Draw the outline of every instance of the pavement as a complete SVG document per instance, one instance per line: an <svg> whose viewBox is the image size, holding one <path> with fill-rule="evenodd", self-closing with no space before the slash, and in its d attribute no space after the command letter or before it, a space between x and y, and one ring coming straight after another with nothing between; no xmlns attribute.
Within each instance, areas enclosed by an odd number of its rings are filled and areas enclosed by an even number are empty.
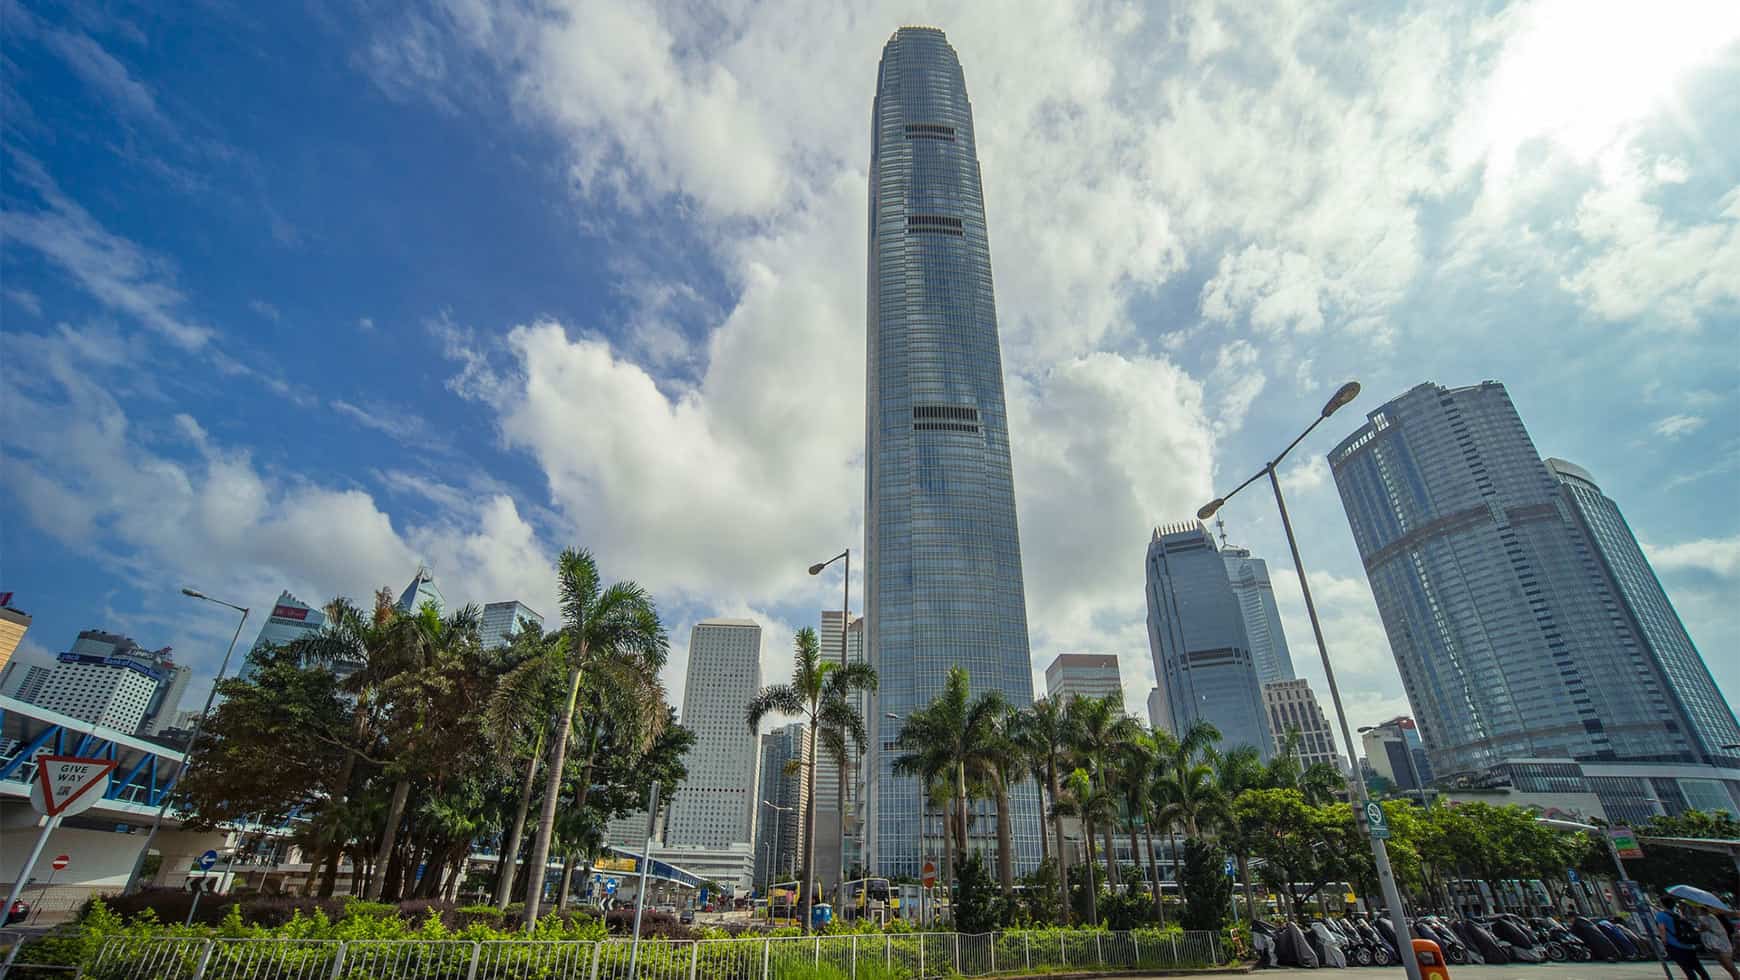
<svg viewBox="0 0 1740 980"><path fill-rule="evenodd" d="M1664 980L1660 963L1652 962L1607 963L1603 962L1554 964L1464 965L1447 967L1451 980ZM1253 972L1252 977L1283 977L1316 980L1375 980L1404 976L1401 966L1333 969L1272 969ZM1725 980L1726 975L1713 960L1706 964L1714 980ZM1681 975L1676 968L1673 980L1681 980Z"/></svg>

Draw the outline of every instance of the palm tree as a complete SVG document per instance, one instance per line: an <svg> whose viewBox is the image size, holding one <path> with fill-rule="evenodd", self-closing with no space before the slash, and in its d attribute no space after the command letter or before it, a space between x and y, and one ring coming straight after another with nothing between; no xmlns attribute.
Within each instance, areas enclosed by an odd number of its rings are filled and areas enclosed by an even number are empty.
<svg viewBox="0 0 1740 980"><path fill-rule="evenodd" d="M1061 814L1079 817L1082 821L1084 837L1088 851L1085 864L1088 877L1089 915L1094 925L1098 925L1097 902L1097 889L1094 879L1095 850L1094 831L1096 825L1103 826L1116 819L1117 802L1111 793L1099 788L1085 769L1076 767L1066 779L1064 796L1056 804ZM1092 700L1078 698L1074 700Z"/></svg>
<svg viewBox="0 0 1740 980"><path fill-rule="evenodd" d="M1062 779L1066 767L1064 763L1070 749L1062 701L1043 697L1035 700L1030 708L1019 715L1018 739L1031 759L1031 763L1041 774L1039 780L1050 799L1051 808L1048 814L1055 840L1064 922L1068 924L1071 917L1069 898L1069 856L1064 840L1062 814L1055 809L1062 796Z"/></svg>
<svg viewBox="0 0 1740 980"><path fill-rule="evenodd" d="M969 673L958 664L950 668L942 691L927 705L907 716L895 741L904 754L893 760L895 773L919 775L947 772L955 795L953 832L958 860L967 856L968 790L975 782L988 786L994 781L994 756L1000 737L1002 719L1010 710L1008 704L996 690L971 697ZM999 824L1008 818L1006 813L999 813ZM1006 798L999 804L1006 810Z"/></svg>
<svg viewBox="0 0 1740 980"><path fill-rule="evenodd" d="M1123 711L1121 693L1115 693L1102 698L1075 697L1069 702L1065 714L1071 745L1078 757L1088 769L1098 793L1110 793L1110 775L1119 747L1140 732L1140 724ZM1112 837L1113 820L1104 820L1101 824L1106 854L1108 888L1115 895L1120 883Z"/></svg>
<svg viewBox="0 0 1740 980"><path fill-rule="evenodd" d="M851 701L850 694L855 691L874 691L877 683L874 669L862 662L845 665L822 660L815 630L806 626L797 632L792 682L762 688L747 705L747 723L752 735L759 732L761 720L769 714L801 715L807 723L807 780L805 810L805 845L801 889L805 932L810 929L814 899L814 851L816 766L819 731L827 729L862 742L865 737L864 720Z"/></svg>
<svg viewBox="0 0 1740 980"><path fill-rule="evenodd" d="M514 663L498 684L487 710L487 734L491 748L500 756L519 759L524 768L515 812L501 849L494 900L497 909L506 909L513 893L524 830L536 784L544 743L559 709L566 658L566 636L559 632L545 635L538 624L530 624L514 637L507 654Z"/></svg>
<svg viewBox="0 0 1740 980"><path fill-rule="evenodd" d="M1027 775L1026 759L1020 745L1021 716L1013 711L1005 711L998 722L996 730L985 754L992 793L995 801L999 880L1004 899L1012 899L1014 892L1014 865L1010 790Z"/></svg>
<svg viewBox="0 0 1740 980"><path fill-rule="evenodd" d="M528 928L537 921L563 780L567 752L583 679L592 678L595 687L608 687L644 708L640 713L650 729L664 715L658 675L668 653L668 637L649 595L632 581L603 587L595 559L585 549L567 549L558 557L557 568L567 673L565 696L549 744L545 791L528 873L524 920ZM588 788L583 780L578 792L583 795Z"/></svg>
<svg viewBox="0 0 1740 980"><path fill-rule="evenodd" d="M1265 787L1274 769L1265 769L1256 746L1240 745L1214 759L1217 792L1220 798L1230 804L1219 835L1234 856L1245 895L1247 910L1254 909L1249 861L1254 843L1248 829L1229 807L1246 790Z"/></svg>
<svg viewBox="0 0 1740 980"><path fill-rule="evenodd" d="M1151 824L1157 808L1152 805L1152 771L1159 754L1159 745L1153 735L1141 729L1138 723L1138 730L1126 741L1119 745L1114 763L1116 776L1115 784L1121 791L1132 850L1137 852L1137 869L1145 872L1151 886L1156 915L1164 922L1157 862L1152 851ZM1146 848L1137 836L1138 822L1146 832Z"/></svg>

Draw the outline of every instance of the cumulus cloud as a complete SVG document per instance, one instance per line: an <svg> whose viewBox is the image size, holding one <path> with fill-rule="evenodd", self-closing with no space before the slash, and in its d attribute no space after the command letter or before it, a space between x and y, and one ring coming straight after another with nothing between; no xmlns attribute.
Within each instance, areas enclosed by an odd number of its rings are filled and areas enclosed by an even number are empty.
<svg viewBox="0 0 1740 980"><path fill-rule="evenodd" d="M1705 425L1707 420L1701 416L1682 414L1676 414L1659 419L1652 428L1653 433L1668 439L1677 439L1697 431Z"/></svg>
<svg viewBox="0 0 1740 980"><path fill-rule="evenodd" d="M1658 571L1701 571L1724 577L1730 577L1740 573L1740 534L1732 537L1700 539L1668 545L1645 546L1650 561Z"/></svg>

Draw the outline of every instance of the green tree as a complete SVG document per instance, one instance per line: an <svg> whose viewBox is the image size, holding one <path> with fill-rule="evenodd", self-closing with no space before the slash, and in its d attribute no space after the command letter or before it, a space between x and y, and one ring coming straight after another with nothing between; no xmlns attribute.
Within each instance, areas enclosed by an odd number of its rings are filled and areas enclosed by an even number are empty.
<svg viewBox="0 0 1740 980"><path fill-rule="evenodd" d="M1079 767L1086 770L1094 784L1095 792L1115 799L1111 791L1112 772L1120 747L1141 732L1139 723L1124 712L1121 692L1102 698L1073 697L1066 706L1065 718L1069 739ZM1108 890L1116 894L1120 881L1111 832L1116 822L1116 807L1114 802L1110 817L1098 821L1104 842Z"/></svg>
<svg viewBox="0 0 1740 980"><path fill-rule="evenodd" d="M992 884L981 855L973 852L957 860L956 875L958 884L954 902L955 930L972 934L994 931L1003 924L1003 904Z"/></svg>
<svg viewBox="0 0 1740 980"><path fill-rule="evenodd" d="M995 690L973 697L967 670L957 665L949 669L943 689L928 704L905 717L894 742L902 753L893 761L894 772L933 780L944 774L953 792L952 813L945 816L957 855L965 855L968 849L967 828L969 795L972 785L988 787L995 783L996 759L1003 735L1002 719L1010 710L1006 701ZM1006 815L998 814L999 833L1006 828ZM999 804L1006 811L1008 804L1006 792Z"/></svg>
<svg viewBox="0 0 1740 980"><path fill-rule="evenodd" d="M1069 768L1065 763L1070 751L1064 709L1061 703L1054 699L1043 697L1035 700L1031 708L1020 713L1017 730L1019 743L1028 754L1031 765L1041 773L1039 780L1048 798L1048 808L1044 816L1049 820L1055 841L1055 859L1058 865L1058 884L1060 891L1060 907L1067 925L1070 907L1068 889L1070 858L1064 840L1062 815L1055 810L1062 793L1062 777Z"/></svg>
<svg viewBox="0 0 1740 980"><path fill-rule="evenodd" d="M548 862L564 774L564 767L583 679L592 678L599 687L608 687L641 703L644 717L653 718L662 706L662 690L657 680L668 651L668 637L649 595L632 581L604 587L595 559L585 549L567 549L558 557L557 570L567 671L566 692L548 746L545 793L529 865L524 921L528 927L537 921L544 885L542 870Z"/></svg>
<svg viewBox="0 0 1740 980"><path fill-rule="evenodd" d="M1226 922L1231 901L1231 880L1224 873L1225 852L1218 843L1192 838L1185 842L1182 882L1185 895L1185 907L1182 919L1182 926L1188 930L1219 930Z"/></svg>
<svg viewBox="0 0 1740 980"><path fill-rule="evenodd" d="M819 731L825 728L848 733L860 742L864 737L864 722L849 698L849 692L875 690L876 672L863 662L846 665L821 660L815 629L806 626L796 634L793 676L790 683L763 687L747 705L747 723L752 735L758 733L762 719L770 714L800 715L807 723L807 785L804 817L806 842L800 891L806 933L810 928L814 901L814 863L816 766Z"/></svg>
<svg viewBox="0 0 1740 980"><path fill-rule="evenodd" d="M1117 820L1118 800L1111 792L1101 789L1084 768L1077 768L1070 773L1065 782L1064 794L1057 804L1060 814L1077 817L1082 821L1084 838L1088 848L1086 873L1089 921L1097 925L1099 921L1097 898L1098 888L1095 884L1093 866L1095 862L1095 828Z"/></svg>

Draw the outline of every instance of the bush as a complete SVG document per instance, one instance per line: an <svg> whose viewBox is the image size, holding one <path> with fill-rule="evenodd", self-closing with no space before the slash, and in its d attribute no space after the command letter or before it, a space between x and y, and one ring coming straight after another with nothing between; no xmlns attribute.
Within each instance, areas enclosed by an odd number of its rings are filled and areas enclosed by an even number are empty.
<svg viewBox="0 0 1740 980"><path fill-rule="evenodd" d="M964 859L956 861L956 901L954 910L955 928L963 933L982 933L996 930L1003 922L1003 903L979 853L973 853Z"/></svg>
<svg viewBox="0 0 1740 980"><path fill-rule="evenodd" d="M682 939L692 938L692 931L679 923L676 917L671 914L644 908L641 919L641 938ZM632 935L634 924L634 910L630 908L610 910L605 917L606 926L611 935Z"/></svg>
<svg viewBox="0 0 1740 980"><path fill-rule="evenodd" d="M1186 841L1184 852L1184 870L1181 884L1186 900L1181 923L1185 929L1218 931L1226 921L1232 896L1232 879L1225 874L1223 868L1227 853L1219 845L1191 839Z"/></svg>

